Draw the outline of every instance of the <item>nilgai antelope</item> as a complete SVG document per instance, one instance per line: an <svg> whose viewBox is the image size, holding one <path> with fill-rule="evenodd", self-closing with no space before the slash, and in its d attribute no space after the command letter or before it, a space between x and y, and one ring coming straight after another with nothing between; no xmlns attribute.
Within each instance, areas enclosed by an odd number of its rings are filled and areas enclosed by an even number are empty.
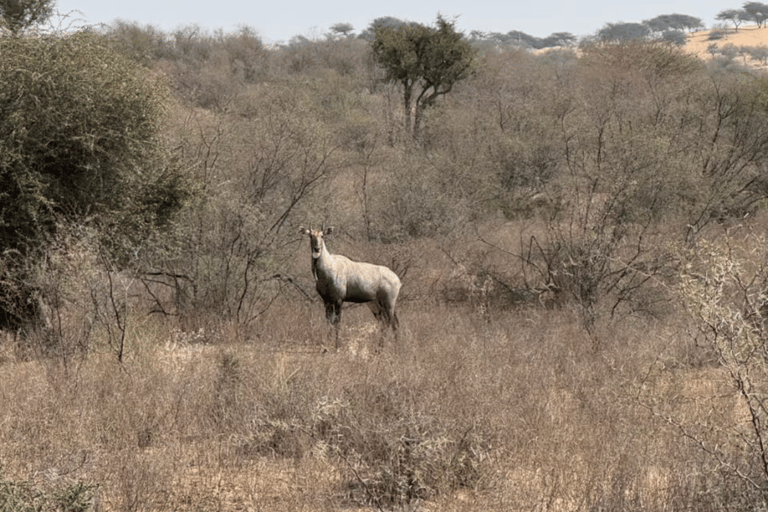
<svg viewBox="0 0 768 512"><path fill-rule="evenodd" d="M389 325L396 333L399 323L395 310L397 298L401 287L401 281L393 271L386 267L363 262L356 262L342 255L330 254L325 245L324 236L333 233L333 227L318 230L300 228L299 233L309 235L312 260L312 273L316 283L316 288L325 304L327 320L335 327L336 347L338 349L339 327L343 302L367 303L376 318L385 328Z"/></svg>

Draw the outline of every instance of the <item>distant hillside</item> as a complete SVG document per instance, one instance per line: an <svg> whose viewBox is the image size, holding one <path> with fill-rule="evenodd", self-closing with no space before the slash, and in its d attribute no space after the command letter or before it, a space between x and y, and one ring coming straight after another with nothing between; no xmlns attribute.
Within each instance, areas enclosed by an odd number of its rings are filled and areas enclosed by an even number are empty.
<svg viewBox="0 0 768 512"><path fill-rule="evenodd" d="M741 27L738 31L717 29L713 30L704 30L689 35L685 49L691 53L696 55L705 60L712 59L713 55L709 49L710 45L714 44L720 49L729 44L739 47L746 46L755 47L764 46L768 47L768 28L758 28L754 26ZM765 65L747 57L746 62L757 67L766 67ZM721 38L711 39L713 32L723 33Z"/></svg>

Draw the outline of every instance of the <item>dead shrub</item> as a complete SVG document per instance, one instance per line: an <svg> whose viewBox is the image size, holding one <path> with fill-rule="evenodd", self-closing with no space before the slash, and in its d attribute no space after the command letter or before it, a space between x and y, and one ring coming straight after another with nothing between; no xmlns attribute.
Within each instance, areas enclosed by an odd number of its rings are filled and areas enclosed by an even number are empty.
<svg viewBox="0 0 768 512"><path fill-rule="evenodd" d="M132 451L126 451L113 469L114 473L110 479L113 485L109 493L105 493L103 497L104 502L112 509L130 512L138 512L162 509L166 506L167 492L172 476L168 462L154 457L149 454Z"/></svg>
<svg viewBox="0 0 768 512"><path fill-rule="evenodd" d="M316 405L311 435L339 459L339 469L344 477L349 498L354 501L377 506L403 505L426 499L461 488L477 489L486 474L485 460L489 451L488 441L472 427L445 424L436 418L413 410L414 391L401 386L383 388L362 385L348 392L344 398L332 402L322 401Z"/></svg>
<svg viewBox="0 0 768 512"><path fill-rule="evenodd" d="M469 205L461 190L455 187L451 177L432 167L426 162L411 161L400 164L390 171L391 175L378 192L374 191L371 209L374 213L372 217L378 221L370 227L374 237L383 241L403 241L415 238L436 237L450 233L461 228L469 218Z"/></svg>

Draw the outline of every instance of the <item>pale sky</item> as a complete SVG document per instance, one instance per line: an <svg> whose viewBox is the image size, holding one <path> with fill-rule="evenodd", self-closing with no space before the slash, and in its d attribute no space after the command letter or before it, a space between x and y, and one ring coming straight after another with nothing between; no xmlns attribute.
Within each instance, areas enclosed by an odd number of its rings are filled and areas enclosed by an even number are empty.
<svg viewBox="0 0 768 512"><path fill-rule="evenodd" d="M288 42L292 36L319 37L330 31L330 26L341 22L353 24L356 33L362 32L376 18L386 16L432 25L439 13L449 19L456 19L456 28L468 34L472 30L506 33L514 29L538 37L545 37L555 32L569 32L579 37L593 34L607 23L638 22L664 14L683 14L698 17L708 28L716 23L715 16L723 10L741 8L744 0L651 0L639 2L624 2L613 0L558 0L517 2L506 0L389 0L382 2L343 0L152 0L57 0L59 13L69 13L82 24L110 23L118 19L152 25L167 32L192 23L209 30L222 29L227 33L242 25L253 27L266 43Z"/></svg>

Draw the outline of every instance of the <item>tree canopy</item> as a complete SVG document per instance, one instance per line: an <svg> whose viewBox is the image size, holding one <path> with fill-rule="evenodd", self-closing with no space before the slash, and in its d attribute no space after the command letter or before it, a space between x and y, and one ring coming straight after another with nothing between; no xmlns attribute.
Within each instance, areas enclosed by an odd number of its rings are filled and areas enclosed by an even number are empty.
<svg viewBox="0 0 768 512"><path fill-rule="evenodd" d="M727 9L722 11L717 14L716 19L722 21L729 21L734 24L735 29L737 30L741 23L745 21L750 21L751 16L746 10L742 9Z"/></svg>
<svg viewBox="0 0 768 512"><path fill-rule="evenodd" d="M0 62L0 242L4 248L17 247L23 239L36 240L57 214L73 219L96 214L103 216L133 206L128 204L135 197L139 175L147 176L147 167L157 155L156 141L162 110L162 98L158 93L159 87L146 77L135 64L105 46L96 35L82 33L71 36L24 39L12 38L0 39L0 52L4 57Z"/></svg>
<svg viewBox="0 0 768 512"><path fill-rule="evenodd" d="M749 14L752 19L759 26L757 27L762 27L768 17L768 5L758 2L747 2L743 4L743 10Z"/></svg>
<svg viewBox="0 0 768 512"><path fill-rule="evenodd" d="M607 23L597 34L600 41L627 41L635 39L640 39L646 37L650 34L650 30L647 25L639 23Z"/></svg>
<svg viewBox="0 0 768 512"><path fill-rule="evenodd" d="M692 31L703 27L702 19L688 15L676 14L664 14L643 22L651 31L662 34L671 30L678 31Z"/></svg>
<svg viewBox="0 0 768 512"><path fill-rule="evenodd" d="M577 37L571 33L567 32L556 32L544 38L540 38L515 30L510 31L504 34L495 32L487 33L475 30L470 32L469 39L475 46L489 46L502 48L506 47L527 48L537 49L573 46L577 41Z"/></svg>
<svg viewBox="0 0 768 512"><path fill-rule="evenodd" d="M0 0L0 18L2 25L9 30L12 34L16 34L34 25L43 23L49 19L53 13L55 4L55 0Z"/></svg>
<svg viewBox="0 0 768 512"><path fill-rule="evenodd" d="M333 34L340 34L345 37L349 37L354 30L354 26L350 23L341 22L335 24L330 27L330 29Z"/></svg>
<svg viewBox="0 0 768 512"><path fill-rule="evenodd" d="M435 103L437 98L450 92L455 84L470 75L474 57L474 49L460 32L456 32L454 24L438 15L436 26L431 27L416 23L375 23L372 27L374 34L372 49L377 63L381 65L386 74L385 80L400 84L403 88L403 102L406 130L418 138L424 111ZM411 110L415 96L415 118L412 125Z"/></svg>

